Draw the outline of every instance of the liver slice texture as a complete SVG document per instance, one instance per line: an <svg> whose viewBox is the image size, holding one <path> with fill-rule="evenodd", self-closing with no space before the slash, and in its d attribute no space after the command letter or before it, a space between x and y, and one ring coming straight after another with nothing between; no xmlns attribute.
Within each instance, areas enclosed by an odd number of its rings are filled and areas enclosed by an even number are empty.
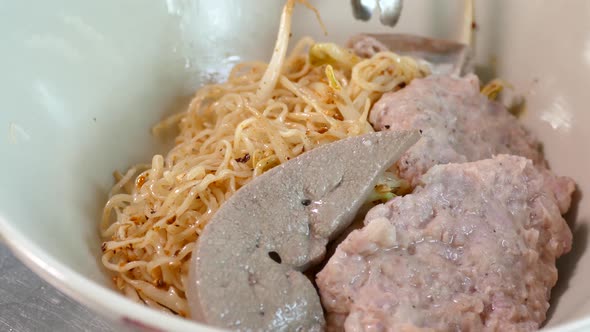
<svg viewBox="0 0 590 332"><path fill-rule="evenodd" d="M219 210L201 234L192 258L187 289L187 296L193 318L215 326L235 330L264 331L318 331L324 328L324 316L319 297L311 282L302 272L324 259L327 243L347 227L374 187L378 175L392 165L407 148L416 142L420 136L417 131L403 132L387 131L346 139L314 149L257 177L233 195Z"/></svg>

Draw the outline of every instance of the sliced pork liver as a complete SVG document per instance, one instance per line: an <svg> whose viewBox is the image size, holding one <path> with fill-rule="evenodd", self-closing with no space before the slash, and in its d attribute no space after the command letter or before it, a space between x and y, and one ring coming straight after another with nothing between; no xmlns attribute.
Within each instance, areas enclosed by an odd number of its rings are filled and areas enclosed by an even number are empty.
<svg viewBox="0 0 590 332"><path fill-rule="evenodd" d="M310 281L300 272L324 258L326 244L350 224L356 212L372 190L378 175L393 164L401 154L419 139L418 131L374 133L344 140L317 148L267 172L242 188L223 205L200 235L192 260L187 295L193 318L218 327L243 330L319 331L324 327L324 317L318 294Z"/></svg>

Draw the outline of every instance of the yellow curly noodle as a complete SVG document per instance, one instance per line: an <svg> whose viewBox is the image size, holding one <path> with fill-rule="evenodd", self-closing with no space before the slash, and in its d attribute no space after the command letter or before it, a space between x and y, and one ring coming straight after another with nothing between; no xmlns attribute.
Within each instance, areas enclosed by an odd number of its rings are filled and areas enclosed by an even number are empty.
<svg viewBox="0 0 590 332"><path fill-rule="evenodd" d="M139 165L131 168L123 175L116 173L117 182L105 207L101 225L101 234L104 240L102 262L106 268L114 272L114 284L128 297L154 308L184 316L189 314L185 293L190 257L200 233L219 207L233 194L252 179L270 169L320 145L372 131L367 121L368 112L375 101L385 92L397 89L414 79L428 74L427 70L409 58L400 57L392 53L380 53L369 59L359 60L349 68L336 62L331 65L311 63L308 52L316 43L310 38L304 38L298 42L290 54L286 56L294 0L289 0L284 8L274 53L270 63L252 62L236 64L225 83L204 86L197 91L187 111L164 121L154 127L155 133L176 123L180 129L174 146L166 156L154 155L150 165ZM350 51L338 48L341 53Z"/></svg>

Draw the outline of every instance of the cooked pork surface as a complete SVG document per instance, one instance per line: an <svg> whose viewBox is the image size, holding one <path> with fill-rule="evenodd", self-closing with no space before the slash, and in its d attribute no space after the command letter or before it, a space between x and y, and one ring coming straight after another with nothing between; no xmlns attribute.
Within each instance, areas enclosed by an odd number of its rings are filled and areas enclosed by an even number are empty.
<svg viewBox="0 0 590 332"><path fill-rule="evenodd" d="M364 58L370 58L376 54L380 52L391 51L388 47L381 42L374 38L367 35L359 34L361 35L356 35L350 38L347 43L347 47L353 51L357 55Z"/></svg>
<svg viewBox="0 0 590 332"><path fill-rule="evenodd" d="M490 158L497 154L511 154L523 156L530 159L537 165L544 165L544 160L540 150L539 142L499 103L491 101L480 93L478 78L474 75L468 75L464 78L434 75L423 79L416 79L407 87L397 92L385 94L374 106L370 115L370 120L376 130L419 129L423 131L423 138L402 157L397 165L401 176L415 185L423 174L436 164L456 163L473 161Z"/></svg>
<svg viewBox="0 0 590 332"><path fill-rule="evenodd" d="M504 106L489 99L480 93L478 78L474 74L462 78L446 75L435 75L422 79L416 79L407 87L397 92L385 94L374 106L370 114L370 120L376 130L406 130L417 129L422 131L423 138L403 155L395 165L400 176L414 186L419 182L421 176L433 166L439 164L470 162L490 158L498 154L510 154L522 156L531 160L543 173L547 173L546 184L552 187L557 194L557 202L563 215L568 210L571 202L571 195L575 189L575 182L567 177L553 177L547 169L540 144Z"/></svg>
<svg viewBox="0 0 590 332"><path fill-rule="evenodd" d="M434 166L422 177L413 193L377 206L367 214L364 228L351 233L317 276L317 281L330 329L352 331L414 331L431 329L437 331L528 331L537 329L545 319L551 289L557 281L556 258L570 250L572 235L561 213L557 198L565 192L572 193L557 180L547 184L554 175L537 167L529 160L518 156L500 155L493 158L475 162ZM524 146L535 146L522 141L521 148L538 162L543 161ZM485 152L472 152L481 157Z"/></svg>

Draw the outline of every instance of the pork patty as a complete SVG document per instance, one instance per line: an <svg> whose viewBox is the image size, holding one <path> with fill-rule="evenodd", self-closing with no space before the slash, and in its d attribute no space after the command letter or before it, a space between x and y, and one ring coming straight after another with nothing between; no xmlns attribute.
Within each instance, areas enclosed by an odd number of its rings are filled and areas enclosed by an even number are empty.
<svg viewBox="0 0 590 332"><path fill-rule="evenodd" d="M535 331L545 319L551 289L557 281L556 258L570 250L572 234L561 214L556 197L560 188L547 186L547 178L555 176L548 171L544 172L523 157L502 155L493 158L469 163L434 166L424 175L413 193L377 206L367 214L364 228L351 233L316 277L330 330L354 331L411 331L432 329L438 331Z"/></svg>
<svg viewBox="0 0 590 332"><path fill-rule="evenodd" d="M478 78L474 74L461 78L447 75L441 76L434 75L426 78L413 80L409 86L397 92L385 94L374 106L370 114L370 120L376 130L422 130L423 138L403 155L395 166L399 176L414 186L420 181L420 177L433 166L439 164L470 162L490 158L498 154L512 154L529 158L544 173L548 173L547 166L542 153L540 144L504 106L487 98L480 93ZM555 190L558 205L562 214L569 209L572 194L575 189L575 182L567 177L558 177L547 175L546 185L561 190Z"/></svg>

